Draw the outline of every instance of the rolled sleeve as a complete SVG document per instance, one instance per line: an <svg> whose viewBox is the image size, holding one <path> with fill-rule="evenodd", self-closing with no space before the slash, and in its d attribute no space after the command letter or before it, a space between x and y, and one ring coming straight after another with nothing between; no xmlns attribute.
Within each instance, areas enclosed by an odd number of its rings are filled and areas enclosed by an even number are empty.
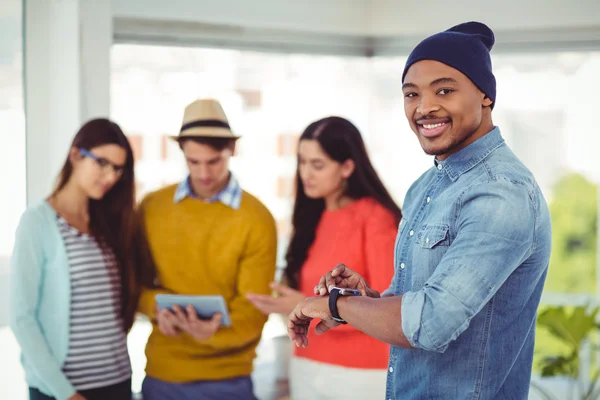
<svg viewBox="0 0 600 400"><path fill-rule="evenodd" d="M402 300L401 312L402 314L402 331L412 347L430 351L436 351L436 345L427 337L420 339L421 319L421 313L417 310L422 310L425 298L422 292L408 292L403 295Z"/></svg>
<svg viewBox="0 0 600 400"><path fill-rule="evenodd" d="M460 213L456 221L456 237L431 276L421 290L404 293L402 301L402 329L409 342L413 347L429 351L442 352L467 329L473 317L477 315L509 277L526 259L531 253L535 231L535 210L528 191L525 185L501 179L471 188L463 197L460 207Z"/></svg>

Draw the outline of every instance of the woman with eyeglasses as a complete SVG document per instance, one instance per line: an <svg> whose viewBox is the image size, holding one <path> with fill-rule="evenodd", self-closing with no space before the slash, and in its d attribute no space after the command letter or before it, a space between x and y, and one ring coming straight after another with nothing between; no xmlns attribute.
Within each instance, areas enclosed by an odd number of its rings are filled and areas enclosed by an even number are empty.
<svg viewBox="0 0 600 400"><path fill-rule="evenodd" d="M21 218L16 234L11 266L10 299L10 324L21 348L22 360L31 400L94 400L98 399L131 400L131 367L127 349L126 336L133 322L138 290L130 255L135 228L134 159L129 142L118 125L106 119L94 119L83 125L74 138L54 191L43 201L27 209Z"/></svg>

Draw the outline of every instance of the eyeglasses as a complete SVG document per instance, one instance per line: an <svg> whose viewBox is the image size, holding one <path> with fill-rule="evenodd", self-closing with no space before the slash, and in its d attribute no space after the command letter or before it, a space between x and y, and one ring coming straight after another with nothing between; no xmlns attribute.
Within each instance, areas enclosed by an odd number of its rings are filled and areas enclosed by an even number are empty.
<svg viewBox="0 0 600 400"><path fill-rule="evenodd" d="M114 164L105 158L96 156L87 150L82 148L79 149L80 154L91 159L95 161L97 165L101 168L102 172L106 174L111 168L118 177L122 176L124 171L125 166Z"/></svg>

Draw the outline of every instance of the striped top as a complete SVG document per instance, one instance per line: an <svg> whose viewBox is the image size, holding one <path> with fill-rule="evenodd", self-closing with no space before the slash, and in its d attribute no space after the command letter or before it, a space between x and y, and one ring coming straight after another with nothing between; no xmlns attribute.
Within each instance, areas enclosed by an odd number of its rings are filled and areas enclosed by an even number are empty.
<svg viewBox="0 0 600 400"><path fill-rule="evenodd" d="M131 377L131 367L127 347L127 343L120 312L120 277L114 256L106 257L93 237L82 233L68 224L66 220L58 215L58 225L65 244L69 264L71 280L70 330L68 354L62 370L77 391L104 387L123 382Z"/></svg>

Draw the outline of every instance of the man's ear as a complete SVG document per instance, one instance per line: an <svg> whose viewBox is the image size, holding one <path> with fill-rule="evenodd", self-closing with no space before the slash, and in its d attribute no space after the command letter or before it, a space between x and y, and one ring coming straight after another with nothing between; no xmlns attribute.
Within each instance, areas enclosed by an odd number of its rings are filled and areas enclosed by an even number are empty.
<svg viewBox="0 0 600 400"><path fill-rule="evenodd" d="M490 107L493 103L493 101L487 96L486 95L483 99L482 104L483 107Z"/></svg>

